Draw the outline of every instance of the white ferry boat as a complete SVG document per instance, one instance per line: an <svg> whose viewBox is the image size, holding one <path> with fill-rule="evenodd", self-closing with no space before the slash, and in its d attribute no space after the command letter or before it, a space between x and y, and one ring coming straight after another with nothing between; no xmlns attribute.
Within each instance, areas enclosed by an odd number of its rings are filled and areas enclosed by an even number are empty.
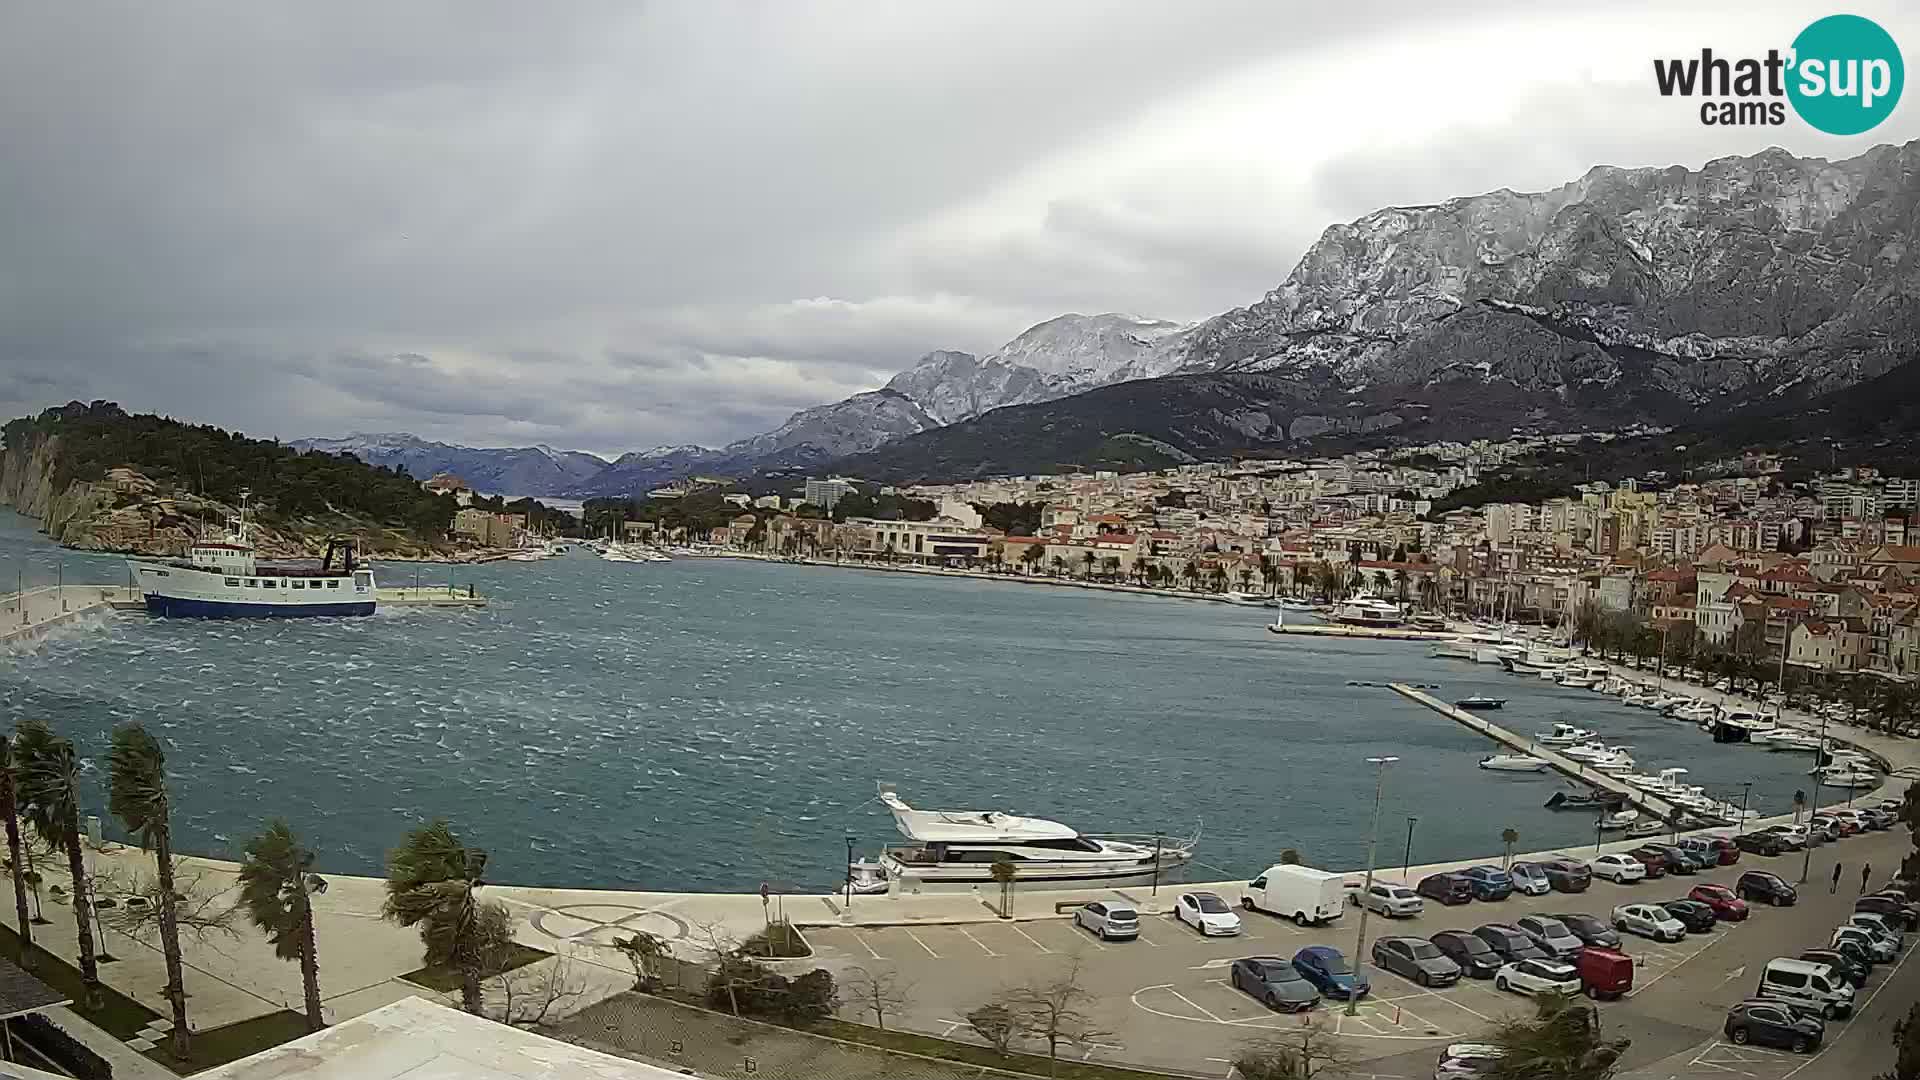
<svg viewBox="0 0 1920 1080"><path fill-rule="evenodd" d="M351 541L331 540L318 567L258 563L247 519L247 497L243 494L240 512L228 522L227 532L221 541L198 540L191 545L186 559L129 558L128 565L149 612L158 616L228 618L245 617L357 616L375 613L376 592L372 570L356 566Z"/></svg>
<svg viewBox="0 0 1920 1080"><path fill-rule="evenodd" d="M917 892L926 889L964 889L993 885L992 866L1004 860L1016 866L1016 883L1027 887L1071 888L1175 881L1190 859L1198 838L1086 835L1056 821L989 811L930 811L913 809L892 790L882 790L878 798L893 815L897 830L914 845L885 848L879 861L895 892Z"/></svg>

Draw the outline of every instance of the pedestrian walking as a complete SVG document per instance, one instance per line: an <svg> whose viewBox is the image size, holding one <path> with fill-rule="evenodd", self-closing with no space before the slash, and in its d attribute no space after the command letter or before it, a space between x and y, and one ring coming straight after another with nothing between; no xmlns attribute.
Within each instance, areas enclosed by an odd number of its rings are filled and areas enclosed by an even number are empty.
<svg viewBox="0 0 1920 1080"><path fill-rule="evenodd" d="M1861 882L1859 891L1863 893L1868 886L1871 872L1871 867L1870 863L1864 863L1861 872Z"/></svg>
<svg viewBox="0 0 1920 1080"><path fill-rule="evenodd" d="M1837 860L1834 865L1830 887L1830 894L1837 893L1838 884L1842 875L1842 866Z"/></svg>

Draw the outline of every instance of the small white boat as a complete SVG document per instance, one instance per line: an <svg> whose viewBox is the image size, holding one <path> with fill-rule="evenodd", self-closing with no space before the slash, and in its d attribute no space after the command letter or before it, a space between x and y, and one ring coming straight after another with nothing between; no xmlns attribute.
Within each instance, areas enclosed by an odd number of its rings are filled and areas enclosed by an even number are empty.
<svg viewBox="0 0 1920 1080"><path fill-rule="evenodd" d="M1607 815L1601 820L1599 828L1610 831L1626 829L1639 820L1640 814L1638 810L1627 808Z"/></svg>
<svg viewBox="0 0 1920 1080"><path fill-rule="evenodd" d="M1261 595L1237 591L1230 591L1224 594L1225 602L1246 606L1252 606L1263 607L1268 605L1267 597Z"/></svg>
<svg viewBox="0 0 1920 1080"><path fill-rule="evenodd" d="M1507 699L1480 695L1473 695L1459 700L1455 702L1456 707L1468 710L1495 710L1502 709L1506 703Z"/></svg>
<svg viewBox="0 0 1920 1080"><path fill-rule="evenodd" d="M1629 838L1657 835L1667 831L1667 826L1656 818L1636 822L1627 827L1626 833Z"/></svg>
<svg viewBox="0 0 1920 1080"><path fill-rule="evenodd" d="M1483 759L1479 762L1478 767L1485 770L1539 773L1548 768L1549 763L1542 759L1526 755L1510 754L1496 754Z"/></svg>
<svg viewBox="0 0 1920 1080"><path fill-rule="evenodd" d="M1818 752L1821 748L1821 740L1818 735L1788 730L1778 730L1768 734L1765 741L1769 750L1783 752Z"/></svg>
<svg viewBox="0 0 1920 1080"><path fill-rule="evenodd" d="M1616 775L1628 773L1638 765L1630 755L1615 751L1587 763L1590 767L1598 771Z"/></svg>
<svg viewBox="0 0 1920 1080"><path fill-rule="evenodd" d="M1596 733L1590 730L1563 723L1556 723L1552 731L1547 733L1536 733L1533 738L1538 744L1555 747L1575 746L1587 743L1596 738Z"/></svg>
<svg viewBox="0 0 1920 1080"><path fill-rule="evenodd" d="M1559 685L1571 688L1594 689L1597 683L1590 677L1582 673L1569 673L1561 676L1558 680Z"/></svg>
<svg viewBox="0 0 1920 1080"><path fill-rule="evenodd" d="M848 879L852 893L863 895L870 895L887 892L889 888L889 879L886 869L879 861L870 859L856 859L848 864Z"/></svg>
<svg viewBox="0 0 1920 1080"><path fill-rule="evenodd" d="M1651 694L1642 692L1629 694L1622 702L1629 706L1645 709L1654 709L1658 707L1659 698Z"/></svg>
<svg viewBox="0 0 1920 1080"><path fill-rule="evenodd" d="M1821 768L1818 772L1819 781L1825 786L1849 790L1878 787L1882 780L1881 775L1873 769L1862 767L1853 762L1845 762Z"/></svg>

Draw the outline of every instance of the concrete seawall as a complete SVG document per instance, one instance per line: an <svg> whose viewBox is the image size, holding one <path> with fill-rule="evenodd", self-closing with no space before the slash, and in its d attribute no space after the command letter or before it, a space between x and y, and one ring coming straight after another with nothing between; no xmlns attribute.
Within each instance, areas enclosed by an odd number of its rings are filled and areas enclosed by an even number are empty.
<svg viewBox="0 0 1920 1080"><path fill-rule="evenodd" d="M123 587L91 585L64 585L30 589L23 593L10 593L0 597L0 645L21 644L36 640L53 630L92 614L108 612L122 607L139 606L139 598Z"/></svg>

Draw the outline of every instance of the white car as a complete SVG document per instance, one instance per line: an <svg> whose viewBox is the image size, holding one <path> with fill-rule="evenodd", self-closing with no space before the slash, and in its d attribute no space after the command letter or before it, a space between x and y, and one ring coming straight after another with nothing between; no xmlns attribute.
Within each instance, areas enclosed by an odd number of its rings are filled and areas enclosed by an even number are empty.
<svg viewBox="0 0 1920 1080"><path fill-rule="evenodd" d="M1867 928L1849 923L1841 926L1835 930L1829 944L1836 948L1844 941L1852 941L1876 961L1882 963L1892 961L1897 956L1898 944Z"/></svg>
<svg viewBox="0 0 1920 1080"><path fill-rule="evenodd" d="M1522 960L1504 965L1495 973L1494 984L1497 989L1531 995L1550 993L1573 995L1581 992L1582 982L1575 966L1552 960Z"/></svg>
<svg viewBox="0 0 1920 1080"><path fill-rule="evenodd" d="M1612 922L1615 930L1633 933L1660 941L1677 942L1686 937L1685 925L1670 915L1665 909L1653 904L1631 904L1617 907L1612 911Z"/></svg>
<svg viewBox="0 0 1920 1080"><path fill-rule="evenodd" d="M1795 824L1779 824L1768 827L1762 831L1779 836L1794 850L1804 849L1809 841L1809 834L1806 826Z"/></svg>
<svg viewBox="0 0 1920 1080"><path fill-rule="evenodd" d="M1628 884L1644 880L1647 872L1646 866L1638 860L1623 854L1610 853L1601 855L1591 860L1589 866L1593 876L1611 881L1617 884Z"/></svg>
<svg viewBox="0 0 1920 1080"><path fill-rule="evenodd" d="M1424 912L1424 900L1411 889L1402 886L1377 883L1359 896L1359 903L1373 912L1389 917L1416 917Z"/></svg>
<svg viewBox="0 0 1920 1080"><path fill-rule="evenodd" d="M1241 934L1241 920L1217 894L1210 892L1182 893L1177 899L1174 909L1175 919L1193 927L1204 936L1231 936Z"/></svg>

